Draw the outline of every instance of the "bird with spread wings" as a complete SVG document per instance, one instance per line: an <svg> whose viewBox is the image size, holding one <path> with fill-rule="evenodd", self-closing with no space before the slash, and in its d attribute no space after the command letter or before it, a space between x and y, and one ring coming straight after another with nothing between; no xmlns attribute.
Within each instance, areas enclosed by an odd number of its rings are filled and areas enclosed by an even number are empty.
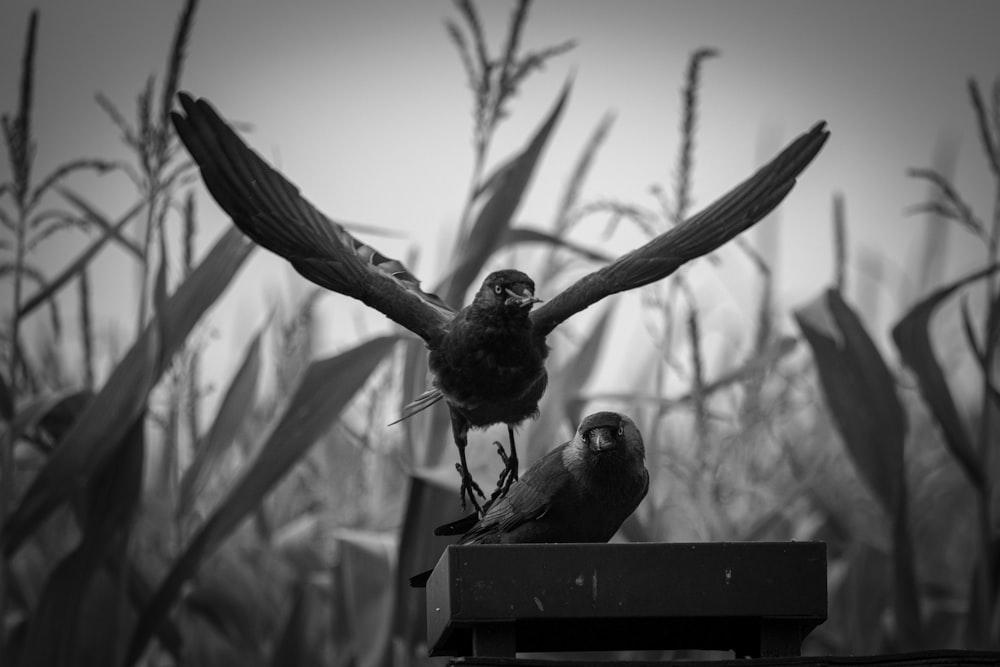
<svg viewBox="0 0 1000 667"><path fill-rule="evenodd" d="M409 414L444 399L450 411L454 441L459 451L462 506L467 498L480 511L476 495L486 498L469 472L465 454L468 430L506 423L511 450L494 496L503 495L518 475L513 428L522 421L535 416L547 382L544 361L547 353L546 338L561 322L608 296L664 279L687 262L713 251L766 216L790 193L798 176L816 156L830 135L822 121L797 138L762 168L700 212L607 265L588 274L539 305L532 279L513 268L488 274L472 302L458 311L421 288L418 280L401 264L357 239L306 200L296 186L248 147L207 101L179 93L182 112L171 113L179 137L199 167L207 190L232 220L254 242L288 260L301 275L324 288L358 299L422 338L428 346L432 388L416 402Z"/></svg>

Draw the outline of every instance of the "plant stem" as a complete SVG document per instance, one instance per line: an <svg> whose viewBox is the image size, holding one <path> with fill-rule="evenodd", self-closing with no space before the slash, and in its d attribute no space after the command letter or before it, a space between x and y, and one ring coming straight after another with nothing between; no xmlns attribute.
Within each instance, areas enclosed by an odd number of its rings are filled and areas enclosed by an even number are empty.
<svg viewBox="0 0 1000 667"><path fill-rule="evenodd" d="M994 562L992 531L991 502L993 488L991 471L992 447L990 376L997 350L991 339L995 321L1000 319L1000 312L994 312L998 291L997 281L992 277L987 279L986 314L983 323L984 358L979 435L979 455L984 474L978 505L980 541L981 584L978 588L979 608L981 613L979 635L987 646L1000 645L1000 636L996 636L992 620L995 606L998 601L995 597ZM994 205L992 228L987 241L987 264L1000 261L1000 176L998 176Z"/></svg>
<svg viewBox="0 0 1000 667"><path fill-rule="evenodd" d="M33 93L34 61L38 16L37 9L30 14L22 66L17 114L11 122L4 116L3 129L7 139L13 175L13 191L17 212L15 228L15 253L11 339L11 349L9 363L9 383L12 396L12 413L8 442L0 444L2 451L2 469L0 473L0 525L5 524L13 506L14 498L14 450L15 444L13 424L16 416L17 383L15 374L20 363L19 344L20 321L19 310L22 295L25 252L25 241L32 198L30 192L33 149L30 122ZM0 563L0 647L6 646L5 625L8 598L7 593L7 563Z"/></svg>
<svg viewBox="0 0 1000 667"><path fill-rule="evenodd" d="M24 208L24 198L18 198L18 216L15 235L15 262L13 280L13 308L11 330L11 346L8 375L12 396L12 406L13 412L6 442L2 443L2 464L0 464L0 525L5 524L13 508L15 486L14 453L15 442L13 425L16 419L17 403L16 399L17 393L16 373L19 363L19 344L20 319L19 310L22 297L24 257L25 253L25 232L27 225L27 212ZM7 592L7 578L8 568L5 562L0 564L0 646L6 646L5 623L8 599Z"/></svg>
<svg viewBox="0 0 1000 667"><path fill-rule="evenodd" d="M144 235L142 242L141 276L139 285L140 291L140 298L137 316L136 331L137 336L141 332L145 323L148 309L148 299L149 257L156 217L154 212L159 188L154 175L149 175L150 180L149 197Z"/></svg>

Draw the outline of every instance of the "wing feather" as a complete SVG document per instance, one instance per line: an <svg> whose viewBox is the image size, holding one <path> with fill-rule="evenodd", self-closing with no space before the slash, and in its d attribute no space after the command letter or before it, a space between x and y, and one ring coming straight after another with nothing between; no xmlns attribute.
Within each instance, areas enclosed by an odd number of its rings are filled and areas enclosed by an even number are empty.
<svg viewBox="0 0 1000 667"><path fill-rule="evenodd" d="M545 514L551 503L551 490L544 492L537 489L529 482L520 481L509 489L508 495L496 501L477 524L459 540L459 544L473 544L490 540L491 537L498 537L525 523L536 520Z"/></svg>
<svg viewBox="0 0 1000 667"><path fill-rule="evenodd" d="M545 454L525 474L523 478L513 484L507 494L494 502L487 510L482 519L459 540L459 544L471 544L487 542L513 530L517 527L540 518L549 510L553 499L559 496L564 486L571 483L571 476L566 472L563 460L563 452L570 443L565 443Z"/></svg>
<svg viewBox="0 0 1000 667"><path fill-rule="evenodd" d="M819 152L830 134L821 122L799 137L754 174L703 210L642 246L624 255L612 263L583 277L559 294L534 309L531 314L534 329L538 335L545 336L566 319L609 295L642 286L666 277L691 260L709 253L762 219L776 207L792 189L798 176Z"/></svg>
<svg viewBox="0 0 1000 667"><path fill-rule="evenodd" d="M184 113L172 113L173 122L182 141L200 168L203 180L212 196L238 227L255 242L289 261L298 272L320 286L360 300L431 343L437 342L456 312L435 295L421 290L418 280L397 260L387 257L360 241L302 197L297 187L272 168L254 151L245 144L235 132L204 99L195 100L184 92L179 97Z"/></svg>

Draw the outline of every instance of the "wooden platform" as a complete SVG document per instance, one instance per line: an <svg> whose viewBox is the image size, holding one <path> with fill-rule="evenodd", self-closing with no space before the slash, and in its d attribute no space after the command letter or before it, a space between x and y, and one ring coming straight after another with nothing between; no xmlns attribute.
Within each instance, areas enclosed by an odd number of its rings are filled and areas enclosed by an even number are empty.
<svg viewBox="0 0 1000 667"><path fill-rule="evenodd" d="M826 618L827 592L825 543L756 543L498 545L448 546L427 583L428 642L433 656L515 657L518 652L685 649L732 650L736 657L798 656L802 639ZM533 663L476 662L470 659L465 664L537 664Z"/></svg>
<svg viewBox="0 0 1000 667"><path fill-rule="evenodd" d="M898 654L859 656L796 657L772 658L763 658L751 660L689 661L654 662L586 661L570 660L566 661L504 658L486 658L468 657L455 659L450 664L486 667L581 667L585 665L595 667L609 667L627 665L631 667L663 667L668 664L677 667L893 667L997 667L1000 663L1000 652L944 650Z"/></svg>

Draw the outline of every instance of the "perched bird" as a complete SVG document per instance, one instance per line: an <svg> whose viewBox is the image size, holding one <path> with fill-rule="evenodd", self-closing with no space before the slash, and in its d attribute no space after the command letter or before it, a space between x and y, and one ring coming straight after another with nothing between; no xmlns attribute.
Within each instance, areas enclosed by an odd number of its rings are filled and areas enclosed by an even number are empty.
<svg viewBox="0 0 1000 667"><path fill-rule="evenodd" d="M434 530L439 535L464 534L457 544L559 543L564 542L607 542L647 494L648 480L643 439L633 420L621 413L603 411L584 417L572 439L549 452L528 469L520 480L513 483L506 496L495 499L480 520L475 514ZM422 586L430 571L411 577L411 585Z"/></svg>
<svg viewBox="0 0 1000 667"><path fill-rule="evenodd" d="M465 452L468 430L506 423L512 450L497 490L501 495L518 476L513 427L535 415L547 381L544 365L547 335L565 319L612 294L642 286L666 277L688 261L712 251L764 217L779 204L794 186L796 178L821 149L829 134L822 121L793 142L764 167L701 212L613 262L585 276L537 308L534 282L518 270L497 271L487 276L471 304L457 311L433 294L422 291L418 280L401 264L356 239L341 226L313 207L293 185L244 143L208 102L179 94L183 113L171 113L175 129L199 168L209 192L237 226L255 242L287 259L301 275L325 288L356 298L423 338L428 348L433 387L404 411L404 417L443 399L449 406L454 440L459 452L462 505L467 496L477 511L481 510L475 494L485 497L470 475Z"/></svg>

